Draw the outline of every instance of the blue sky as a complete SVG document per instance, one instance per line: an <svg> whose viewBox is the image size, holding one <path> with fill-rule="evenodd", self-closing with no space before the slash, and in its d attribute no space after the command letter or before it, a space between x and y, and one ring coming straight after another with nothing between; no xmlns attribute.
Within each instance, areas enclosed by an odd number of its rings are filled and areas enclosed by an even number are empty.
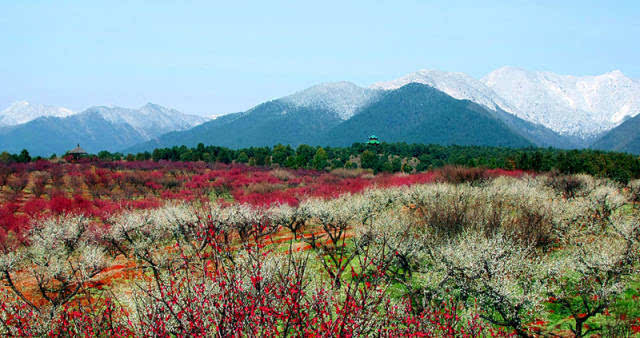
<svg viewBox="0 0 640 338"><path fill-rule="evenodd" d="M79 111L92 105L110 104L134 107L153 102L191 113L218 114L245 110L261 102L282 96L320 82L347 80L362 85L395 78L422 68L465 72L477 78L504 65L576 75L594 75L617 69L634 78L640 78L640 1L343 1L104 1L18 1L0 0L0 110L17 100L59 105Z"/></svg>

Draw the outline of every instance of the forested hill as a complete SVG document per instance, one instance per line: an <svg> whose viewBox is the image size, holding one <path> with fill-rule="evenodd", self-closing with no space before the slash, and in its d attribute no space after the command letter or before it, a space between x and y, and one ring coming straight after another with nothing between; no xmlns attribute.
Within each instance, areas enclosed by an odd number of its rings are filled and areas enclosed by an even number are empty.
<svg viewBox="0 0 640 338"><path fill-rule="evenodd" d="M376 134L384 141L435 144L484 145L518 147L530 146L534 144L516 132L506 124L492 115L486 108L466 100L457 100L438 90L426 85L415 83L411 83L396 90L388 91L377 101L368 106L348 120L338 125L320 137L318 143L322 145L346 146L358 141L366 139L369 134Z"/></svg>
<svg viewBox="0 0 640 338"><path fill-rule="evenodd" d="M640 154L640 114L627 120L620 125L608 132L595 142L592 147L596 149L601 149L625 152L636 154Z"/></svg>
<svg viewBox="0 0 640 338"><path fill-rule="evenodd" d="M281 100L276 100L263 103L246 112L232 114L223 116L185 131L179 131L168 133L148 142L143 143L127 149L126 152L133 152L153 150L154 148L181 145L194 146L201 142L234 148L257 146L274 145L280 143L296 146L300 144L316 144L317 137L342 121L335 112L309 107L298 106Z"/></svg>

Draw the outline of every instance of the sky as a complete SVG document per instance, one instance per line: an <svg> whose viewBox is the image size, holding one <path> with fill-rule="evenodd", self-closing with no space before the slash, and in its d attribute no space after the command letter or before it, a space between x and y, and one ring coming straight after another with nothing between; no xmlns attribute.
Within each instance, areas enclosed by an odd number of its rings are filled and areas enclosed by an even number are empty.
<svg viewBox="0 0 640 338"><path fill-rule="evenodd" d="M597 75L616 69L633 78L640 79L640 1L570 1L402 1L331 1L161 1L44 1L0 0L0 111L18 100L62 106L78 111L94 105L112 105L136 107L152 102L190 113L208 115L243 111L264 101L284 96L318 83L347 80L363 86L379 81L390 80L420 69L432 69L463 72L478 78L504 65L575 75Z"/></svg>

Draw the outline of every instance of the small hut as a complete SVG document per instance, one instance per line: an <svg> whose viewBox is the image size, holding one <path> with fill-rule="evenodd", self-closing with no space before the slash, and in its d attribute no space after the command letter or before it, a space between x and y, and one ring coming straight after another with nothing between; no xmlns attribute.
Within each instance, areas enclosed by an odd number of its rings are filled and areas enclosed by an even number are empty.
<svg viewBox="0 0 640 338"><path fill-rule="evenodd" d="M380 145L380 141L379 141L377 136L373 135L369 136L367 144L368 145L376 146Z"/></svg>
<svg viewBox="0 0 640 338"><path fill-rule="evenodd" d="M68 152L67 154L72 156L73 159L76 160L81 157L87 155L87 152L83 149L81 148L79 144L77 144L77 147L69 151Z"/></svg>

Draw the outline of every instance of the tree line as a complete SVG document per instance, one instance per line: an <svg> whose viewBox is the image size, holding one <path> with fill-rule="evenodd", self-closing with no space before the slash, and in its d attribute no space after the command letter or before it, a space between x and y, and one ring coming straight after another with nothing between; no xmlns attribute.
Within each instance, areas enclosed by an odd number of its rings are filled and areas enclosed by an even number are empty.
<svg viewBox="0 0 640 338"><path fill-rule="evenodd" d="M450 165L511 170L515 169L540 172L555 171L567 174L584 173L599 177L606 177L624 183L631 179L640 177L640 157L630 154L587 149L577 150L562 150L551 148L519 148L424 144L384 143L375 146L364 143L355 143L349 147L322 147L303 144L296 147L279 144L272 147L254 147L235 149L216 146L205 146L202 142L192 148L183 145L169 148L159 148L152 151L133 154L112 153L108 151L101 151L94 155L88 155L89 160L116 161L120 160L135 161L149 160L190 161L198 161L224 163L242 163L258 166L277 166L297 169L302 168L320 170L342 168L357 168L372 169L374 173L383 172L418 172ZM28 151L24 150L19 154L0 153L0 163L27 162L40 159L29 156Z"/></svg>

